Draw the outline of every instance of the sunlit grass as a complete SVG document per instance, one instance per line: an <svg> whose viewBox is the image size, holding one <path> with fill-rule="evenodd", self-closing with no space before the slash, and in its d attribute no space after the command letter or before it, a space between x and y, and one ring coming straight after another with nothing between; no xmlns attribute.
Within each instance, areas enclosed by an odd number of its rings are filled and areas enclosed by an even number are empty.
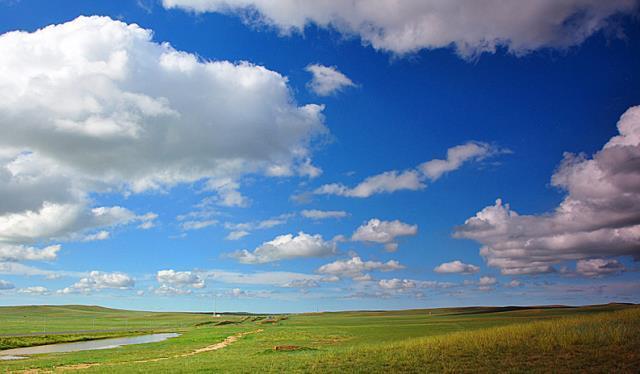
<svg viewBox="0 0 640 374"><path fill-rule="evenodd" d="M214 321L211 316L181 314L177 316L157 315L160 320L183 317L182 336L157 343L127 346L111 350L39 355L22 361L0 362L0 371L39 368L51 369L62 366L89 363L96 364L86 370L92 372L359 372L365 373L390 372L636 372L640 364L640 308L621 304L577 308L525 309L466 308L379 312L353 312L292 315L265 323L266 318L228 316ZM226 348L185 357L177 357L222 341L228 336L258 329L262 332L244 336ZM169 359L151 362L135 362L164 357ZM241 322L216 325L220 321Z"/></svg>

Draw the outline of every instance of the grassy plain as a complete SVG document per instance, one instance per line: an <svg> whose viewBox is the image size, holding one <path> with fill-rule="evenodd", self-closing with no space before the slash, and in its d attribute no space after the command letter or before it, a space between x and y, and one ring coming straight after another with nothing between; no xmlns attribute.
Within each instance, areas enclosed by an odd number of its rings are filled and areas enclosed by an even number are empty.
<svg viewBox="0 0 640 374"><path fill-rule="evenodd" d="M118 329L115 333L174 331L182 333L180 337L157 343L126 346L110 350L38 355L20 361L0 361L0 371L80 369L89 372L291 372L471 372L638 372L640 368L640 307L614 304L574 308L563 307L501 308L461 308L375 312L348 312L303 314L275 317L276 321L254 316L222 316L215 321L238 322L215 325L212 317L202 314L133 312L82 306L0 308L0 333L37 332L37 327L20 327L20 318L37 320L47 318L51 331ZM196 352L242 332L251 332L222 349ZM66 335L47 335L53 338Z"/></svg>

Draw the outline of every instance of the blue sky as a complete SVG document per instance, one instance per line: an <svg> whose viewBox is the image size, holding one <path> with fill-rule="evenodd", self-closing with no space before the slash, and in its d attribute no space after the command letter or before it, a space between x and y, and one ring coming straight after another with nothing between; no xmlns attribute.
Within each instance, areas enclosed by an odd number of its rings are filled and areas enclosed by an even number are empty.
<svg viewBox="0 0 640 374"><path fill-rule="evenodd" d="M467 305L587 304L640 301L640 34L637 1L577 2L574 9L534 0L530 9L510 20L509 7L483 0L485 12L462 0L459 9L382 2L379 10L328 2L318 6L283 3L281 8L259 1L0 1L0 304L94 304L145 310L211 310L214 297L220 310L289 311L416 308ZM382 4L399 7L386 15Z"/></svg>

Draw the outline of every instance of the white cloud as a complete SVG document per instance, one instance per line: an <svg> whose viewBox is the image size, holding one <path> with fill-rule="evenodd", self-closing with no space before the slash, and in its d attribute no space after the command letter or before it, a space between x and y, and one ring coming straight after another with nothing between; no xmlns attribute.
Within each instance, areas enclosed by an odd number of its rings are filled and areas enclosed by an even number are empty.
<svg viewBox="0 0 640 374"><path fill-rule="evenodd" d="M65 271L53 270L48 270L35 267L16 262L0 262L0 274L28 276L41 276L49 280L57 279L63 277L83 277L88 276L86 272Z"/></svg>
<svg viewBox="0 0 640 374"><path fill-rule="evenodd" d="M324 257L337 253L337 248L335 242L331 241L325 241L321 235L310 235L300 231L296 237L292 234L281 235L270 241L264 243L253 251L243 250L234 252L231 256L235 258L242 263L249 263L256 264L303 257Z"/></svg>
<svg viewBox="0 0 640 374"><path fill-rule="evenodd" d="M137 221L138 220L142 222L137 226L139 229L146 230L150 229L156 226L156 220L158 217L158 215L154 213L150 212L143 215L137 217Z"/></svg>
<svg viewBox="0 0 640 374"><path fill-rule="evenodd" d="M238 189L240 188L240 184L231 178L225 177L227 178L213 178L209 179L206 186L208 190L214 191L218 194L214 199L218 205L229 207L244 207L248 206L250 202L248 198L242 195ZM270 173L266 173L269 175L276 176ZM271 170L272 166L266 170Z"/></svg>
<svg viewBox="0 0 640 374"><path fill-rule="evenodd" d="M45 287L41 286L29 286L31 287L22 288L18 290L19 293L33 295L49 295L50 291Z"/></svg>
<svg viewBox="0 0 640 374"><path fill-rule="evenodd" d="M496 278L495 277L487 276L482 276L477 283L478 287L479 290L484 291L488 291L493 290L495 285L498 283Z"/></svg>
<svg viewBox="0 0 640 374"><path fill-rule="evenodd" d="M354 241L359 241L379 243L385 244L385 249L390 252L396 251L398 246L395 241L397 237L404 236L412 236L417 234L418 226L404 223L398 220L390 221L382 221L376 218L373 218L356 229L351 238Z"/></svg>
<svg viewBox="0 0 640 374"><path fill-rule="evenodd" d="M120 272L115 272L109 273L97 271L91 271L87 277L81 279L76 283L71 286L58 291L58 293L66 294L75 293L79 293L88 294L94 291L105 289L129 289L133 287L135 283L133 279L127 274Z"/></svg>
<svg viewBox="0 0 640 374"><path fill-rule="evenodd" d="M322 170L321 168L317 167L312 164L310 159L306 159L305 161L298 166L297 170L299 175L301 176L305 176L311 178L315 178L321 175L323 171Z"/></svg>
<svg viewBox="0 0 640 374"><path fill-rule="evenodd" d="M640 105L627 110L618 123L619 134L611 139L603 148L590 158L583 155L565 154L564 159L551 178L551 184L567 192L565 198L553 212L539 215L520 215L499 199L494 205L485 208L456 228L455 237L472 239L482 243L481 255L486 258L488 265L500 268L503 274L532 274L555 271L554 265L566 261L575 261L622 256L640 257L640 176L638 161L640 157Z"/></svg>
<svg viewBox="0 0 640 374"><path fill-rule="evenodd" d="M83 240L86 241L99 241L106 240L110 237L110 233L106 230L102 230L93 234L86 235Z"/></svg>
<svg viewBox="0 0 640 374"><path fill-rule="evenodd" d="M349 197L366 198L375 194L395 192L401 190L411 190L413 191L422 189L426 186L422 181L419 173L413 170L403 171L404 172L393 171L389 171L373 176L367 178L356 186L352 188L337 183L322 185L313 192L316 194L325 194Z"/></svg>
<svg viewBox="0 0 640 374"><path fill-rule="evenodd" d="M507 287L514 288L523 286L523 283L521 281L514 279L507 284Z"/></svg>
<svg viewBox="0 0 640 374"><path fill-rule="evenodd" d="M379 286L384 289L411 289L416 288L416 282L412 280L404 279L403 280L396 278L391 279L383 279L378 282Z"/></svg>
<svg viewBox="0 0 640 374"><path fill-rule="evenodd" d="M0 280L0 290L5 290L14 289L15 287L15 285L14 284L4 280Z"/></svg>
<svg viewBox="0 0 640 374"><path fill-rule="evenodd" d="M451 171L456 170L462 166L466 162L472 160L480 160L488 156L493 152L497 152L485 143L474 142L470 142L465 144L452 147L447 150L447 159L435 159L424 163L418 166L418 167L426 177L433 181L437 180L439 178L444 174Z"/></svg>
<svg viewBox="0 0 640 374"><path fill-rule="evenodd" d="M57 253L61 250L61 245L52 245L41 249L20 245L8 245L0 244L0 261L51 261L57 259Z"/></svg>
<svg viewBox="0 0 640 374"><path fill-rule="evenodd" d="M240 230L236 230L238 231L232 231L224 238L227 240L238 240L250 234L248 231Z"/></svg>
<svg viewBox="0 0 640 374"><path fill-rule="evenodd" d="M180 224L180 226L183 230L187 231L192 230L197 230L202 229L216 224L219 222L216 220L207 220L195 221L189 220L191 221L185 221Z"/></svg>
<svg viewBox="0 0 640 374"><path fill-rule="evenodd" d="M347 76L342 73L334 66L326 66L318 64L311 64L304 69L312 74L312 80L307 85L311 91L320 96L328 96L339 92L348 87L352 87L356 85Z"/></svg>
<svg viewBox="0 0 640 374"><path fill-rule="evenodd" d="M347 36L357 35L363 43L376 49L401 54L411 53L423 49L447 48L453 46L458 54L465 58L471 58L484 52L493 53L500 47L505 47L510 53L521 55L537 49L552 48L564 49L582 43L585 39L608 25L613 15L631 13L638 7L634 0L615 0L611 1L581 0L562 1L550 0L534 0L523 3L517 0L463 0L449 1L427 0L378 0L374 2L367 0L346 1L340 0L313 1L223 0L163 0L164 8L180 8L198 13L207 12L232 13L239 14L247 24L265 24L277 28L281 33L302 32L307 25L334 29Z"/></svg>
<svg viewBox="0 0 640 374"><path fill-rule="evenodd" d="M172 269L166 270L161 270L157 272L156 278L159 284L175 287L190 287L200 289L205 287L205 281L198 275L190 271L176 271Z"/></svg>
<svg viewBox="0 0 640 374"><path fill-rule="evenodd" d="M426 281L420 280L402 279L394 278L392 279L383 279L378 282L378 286L385 290L393 290L397 291L402 292L409 290L418 291L416 290L428 288L430 289L443 288L449 288L455 285L455 284L448 282Z"/></svg>
<svg viewBox="0 0 640 374"><path fill-rule="evenodd" d="M263 298L272 296L270 291L259 291L243 290L239 288L234 288L223 292L222 296L237 298L243 297L256 298Z"/></svg>
<svg viewBox="0 0 640 374"><path fill-rule="evenodd" d="M218 205L245 206L249 201L240 194L238 179L249 173L266 174L273 167L310 170L310 141L326 131L319 105L297 106L284 76L248 62L202 61L195 55L175 50L167 43L154 43L151 31L105 17L81 17L63 24L49 26L34 32L10 32L0 36L0 126L0 199L5 202L0 209L0 241L16 244L45 241L61 238L81 240L88 231L135 221L143 230L154 226L153 222L121 207L102 207L91 209L90 194L106 192L136 193L149 190L165 190L178 184L204 181L205 189L212 191Z"/></svg>
<svg viewBox="0 0 640 374"><path fill-rule="evenodd" d="M344 211L336 211L314 210L301 210L301 215L306 218L314 219L315 220L335 218L341 218L345 217L349 214Z"/></svg>
<svg viewBox="0 0 640 374"><path fill-rule="evenodd" d="M471 141L464 144L452 147L447 150L447 160L435 159L424 163L413 169L402 171L393 170L369 177L352 188L339 183L325 184L312 191L316 194L327 195L335 195L349 197L366 198L376 194L389 193L404 190L414 191L424 189L426 180L434 181L440 178L443 174L460 168L465 162L482 160L487 157L506 152L508 150L499 150L485 143Z"/></svg>
<svg viewBox="0 0 640 374"><path fill-rule="evenodd" d="M323 265L317 269L318 273L343 278L351 278L357 281L365 281L372 280L371 275L367 272L376 271L380 271L385 272L403 269L405 267L398 262L399 261L391 260L386 262L372 261L363 261L360 257L356 256L346 260L339 260Z"/></svg>
<svg viewBox="0 0 640 374"><path fill-rule="evenodd" d="M495 277L487 276L482 276L479 280L477 284L482 287L483 286L492 286L496 284L497 283L497 279Z"/></svg>
<svg viewBox="0 0 640 374"><path fill-rule="evenodd" d="M224 227L229 230L233 230L226 237L227 240L238 240L250 234L250 231L267 229L286 224L290 218L294 217L295 213L285 213L261 221L241 222L242 223L225 222Z"/></svg>
<svg viewBox="0 0 640 374"><path fill-rule="evenodd" d="M314 288L319 287L319 282L313 279L300 279L298 280L293 280L282 285L282 287L289 288L299 288L303 289Z"/></svg>
<svg viewBox="0 0 640 374"><path fill-rule="evenodd" d="M154 293L158 295L164 296L187 295L191 294L193 290L187 289L173 287L165 284L163 284L157 288L154 289Z"/></svg>
<svg viewBox="0 0 640 374"><path fill-rule="evenodd" d="M292 272L278 271L244 273L234 272L223 270L209 270L199 272L198 274L216 281L231 284L240 284L263 285L282 286L292 282L312 280L317 281L329 281L324 278L314 274L309 274Z"/></svg>
<svg viewBox="0 0 640 374"><path fill-rule="evenodd" d="M477 273L480 269L478 266L470 264L466 264L458 260L447 262L448 263L443 263L434 268L435 273L453 273L470 274Z"/></svg>
<svg viewBox="0 0 640 374"><path fill-rule="evenodd" d="M176 216L176 220L180 222L190 220L197 220L197 221L210 219L214 216L221 214L211 207L212 202L210 198L206 198L196 205L197 210L190 211L186 213L182 214Z"/></svg>
<svg viewBox="0 0 640 374"><path fill-rule="evenodd" d="M587 277L599 277L609 275L617 274L625 271L624 265L617 260L613 259L591 259L587 260L581 260L577 261L576 266L576 272L580 275Z"/></svg>
<svg viewBox="0 0 640 374"><path fill-rule="evenodd" d="M102 227L113 227L138 222L149 222L156 218L155 214L137 215L125 208L117 206L86 209L84 203L59 205L45 202L39 211L27 211L16 213L10 213L0 216L0 242L11 243L27 243L41 240L62 239L83 239L84 235L79 237L79 233Z"/></svg>
<svg viewBox="0 0 640 374"><path fill-rule="evenodd" d="M281 225L285 224L288 220L289 218L293 217L294 214L282 214L282 215L265 220L257 222L253 227L257 229L267 229L275 227Z"/></svg>

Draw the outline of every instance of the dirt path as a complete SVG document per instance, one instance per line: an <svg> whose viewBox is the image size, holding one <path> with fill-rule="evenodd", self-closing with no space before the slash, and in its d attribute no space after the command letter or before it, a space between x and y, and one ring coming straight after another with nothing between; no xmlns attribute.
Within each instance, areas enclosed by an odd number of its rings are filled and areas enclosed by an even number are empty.
<svg viewBox="0 0 640 374"><path fill-rule="evenodd" d="M173 358L178 358L187 357L206 352L218 350L226 347L231 344L235 342L242 337L250 334L259 333L263 331L263 329L253 330L255 331L244 332L229 336L221 342L183 354L175 355L171 357L158 358L154 359L141 360L130 362L133 363L140 363L153 362L165 360Z"/></svg>
<svg viewBox="0 0 640 374"><path fill-rule="evenodd" d="M29 369L19 372L25 374L53 373L80 370L101 366L110 366L126 364L134 364L155 362L178 358L193 356L202 353L218 350L226 347L247 335L259 333L265 330L262 329L258 329L252 331L244 332L229 336L221 342L186 353L175 355L168 357L161 357L152 359L138 360L125 362L111 363L89 363L56 367L52 370L46 369Z"/></svg>

